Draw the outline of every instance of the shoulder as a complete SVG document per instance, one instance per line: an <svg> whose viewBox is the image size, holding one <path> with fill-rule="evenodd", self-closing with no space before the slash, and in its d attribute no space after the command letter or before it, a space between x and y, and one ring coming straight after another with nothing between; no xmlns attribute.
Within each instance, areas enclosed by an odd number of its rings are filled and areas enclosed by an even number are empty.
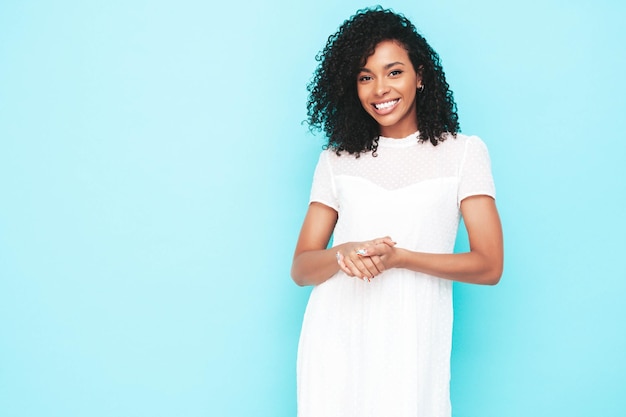
<svg viewBox="0 0 626 417"><path fill-rule="evenodd" d="M464 146L472 147L487 148L487 147L484 141L479 136L475 135L474 135L457 134L457 136L460 140L462 142L466 145Z"/></svg>
<svg viewBox="0 0 626 417"><path fill-rule="evenodd" d="M342 157L338 155L334 149L329 148L321 151L318 158L316 169L317 173L325 172L332 175L332 174L336 169L336 167L341 160Z"/></svg>
<svg viewBox="0 0 626 417"><path fill-rule="evenodd" d="M469 135L458 133L456 135L446 134L446 138L436 146L446 150L451 153L458 153L463 154L474 151L483 152L487 152L487 147L484 141L478 135Z"/></svg>
<svg viewBox="0 0 626 417"><path fill-rule="evenodd" d="M461 133L454 135L450 133L445 133L445 140L441 142L441 144L450 143L455 143L463 145L461 146L474 145L484 145L483 140L479 136L475 135L469 135Z"/></svg>
<svg viewBox="0 0 626 417"><path fill-rule="evenodd" d="M343 151L338 154L336 150L331 148L321 150L319 157L319 163L323 163L328 164L331 166L337 166L350 165L358 163L371 157L371 153L362 153L358 155L351 154L346 151Z"/></svg>

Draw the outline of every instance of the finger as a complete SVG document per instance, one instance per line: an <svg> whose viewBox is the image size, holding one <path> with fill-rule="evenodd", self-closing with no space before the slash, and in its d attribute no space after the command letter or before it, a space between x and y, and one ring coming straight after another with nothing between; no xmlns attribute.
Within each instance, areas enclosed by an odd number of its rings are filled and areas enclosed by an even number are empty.
<svg viewBox="0 0 626 417"><path fill-rule="evenodd" d="M341 270L349 276L353 276L353 274L351 270L346 265L344 256L339 252L337 252L336 255L337 261L339 266Z"/></svg>
<svg viewBox="0 0 626 417"><path fill-rule="evenodd" d="M362 279L367 279L369 280L375 277L379 272L371 260L368 256L358 255L355 253L354 255L350 255L347 259L347 264L354 273L354 275Z"/></svg>
<svg viewBox="0 0 626 417"><path fill-rule="evenodd" d="M346 267L346 268L348 272L345 272L350 276L355 276L359 278L363 278L363 275L360 269L350 257L345 257L344 260Z"/></svg>
<svg viewBox="0 0 626 417"><path fill-rule="evenodd" d="M372 258L367 258L367 262L363 262L365 263L369 273L367 276L368 281L375 278L377 276L382 272L376 265L373 261Z"/></svg>
<svg viewBox="0 0 626 417"><path fill-rule="evenodd" d="M368 258L375 256L380 256L384 254L388 248L388 246L382 242L375 245L371 244L364 247L363 252L357 252L363 259Z"/></svg>
<svg viewBox="0 0 626 417"><path fill-rule="evenodd" d="M379 274L386 270L386 268L380 256L371 256L370 259L377 270Z"/></svg>
<svg viewBox="0 0 626 417"><path fill-rule="evenodd" d="M385 245L380 241L383 239L375 239L362 248L355 251L355 252L359 257L359 259L352 260L356 267L360 270L364 277L371 279L378 275L385 270L384 266L379 256L385 254L385 251L381 245ZM377 241L381 242L378 247L372 245ZM376 262L371 258L376 257Z"/></svg>
<svg viewBox="0 0 626 417"><path fill-rule="evenodd" d="M359 269L362 274L364 278L371 279L380 273L380 272L370 257L361 257L354 261L355 266Z"/></svg>
<svg viewBox="0 0 626 417"><path fill-rule="evenodd" d="M397 243L390 238L392 237L387 236L381 239L380 238L380 243L383 243L388 245L389 246L395 246L396 244Z"/></svg>
<svg viewBox="0 0 626 417"><path fill-rule="evenodd" d="M354 252L348 252L342 259L345 266L346 273L350 276L354 276L362 278L362 274L361 269L358 264L360 263L360 256Z"/></svg>

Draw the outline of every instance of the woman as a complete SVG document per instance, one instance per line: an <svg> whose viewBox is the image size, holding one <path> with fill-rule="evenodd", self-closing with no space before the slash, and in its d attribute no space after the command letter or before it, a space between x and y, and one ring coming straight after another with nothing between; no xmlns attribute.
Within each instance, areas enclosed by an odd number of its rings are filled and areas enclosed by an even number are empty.
<svg viewBox="0 0 626 417"><path fill-rule="evenodd" d="M386 9L363 9L343 23L317 58L320 63L309 87L308 113L310 125L327 133L328 147L322 152L314 176L311 198L294 254L292 276L297 285L314 285L304 318L298 353L298 417L416 417L450 417L449 387L452 322L452 281L481 284L497 284L503 271L503 240L487 149L479 137L460 135L455 103L436 54L407 18ZM452 253L461 216L469 234L470 252Z"/></svg>

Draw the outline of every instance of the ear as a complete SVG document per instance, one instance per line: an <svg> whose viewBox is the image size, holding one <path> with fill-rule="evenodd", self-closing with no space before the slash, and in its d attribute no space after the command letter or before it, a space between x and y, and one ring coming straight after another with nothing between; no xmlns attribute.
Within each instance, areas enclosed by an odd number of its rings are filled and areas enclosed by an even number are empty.
<svg viewBox="0 0 626 417"><path fill-rule="evenodd" d="M417 70L416 73L417 74L416 81L416 88L419 89L422 87L422 79L423 65L420 65Z"/></svg>

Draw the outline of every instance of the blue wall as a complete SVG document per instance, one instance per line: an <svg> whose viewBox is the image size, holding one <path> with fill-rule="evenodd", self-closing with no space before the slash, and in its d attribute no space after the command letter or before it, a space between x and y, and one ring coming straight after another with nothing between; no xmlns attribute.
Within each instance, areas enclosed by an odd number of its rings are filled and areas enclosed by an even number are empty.
<svg viewBox="0 0 626 417"><path fill-rule="evenodd" d="M0 413L1 417L45 416L274 416L295 416L295 361L299 329L309 290L295 286L289 276L291 256L306 206L312 173L323 138L311 135L301 123L305 116L306 85L316 64L314 56L341 22L364 4L357 1L296 3L237 1L213 5L199 1L5 1L0 4ZM626 108L624 4L617 1L528 1L507 5L496 0L458 1L432 2L398 1L389 5L412 19L440 54L458 103L463 132L480 135L490 148L505 232L506 266L501 284L492 288L457 285L452 389L454 417L620 416L625 410L626 345L623 254L626 231L623 203L626 157L622 128ZM466 237L459 237L459 251L467 247Z"/></svg>

